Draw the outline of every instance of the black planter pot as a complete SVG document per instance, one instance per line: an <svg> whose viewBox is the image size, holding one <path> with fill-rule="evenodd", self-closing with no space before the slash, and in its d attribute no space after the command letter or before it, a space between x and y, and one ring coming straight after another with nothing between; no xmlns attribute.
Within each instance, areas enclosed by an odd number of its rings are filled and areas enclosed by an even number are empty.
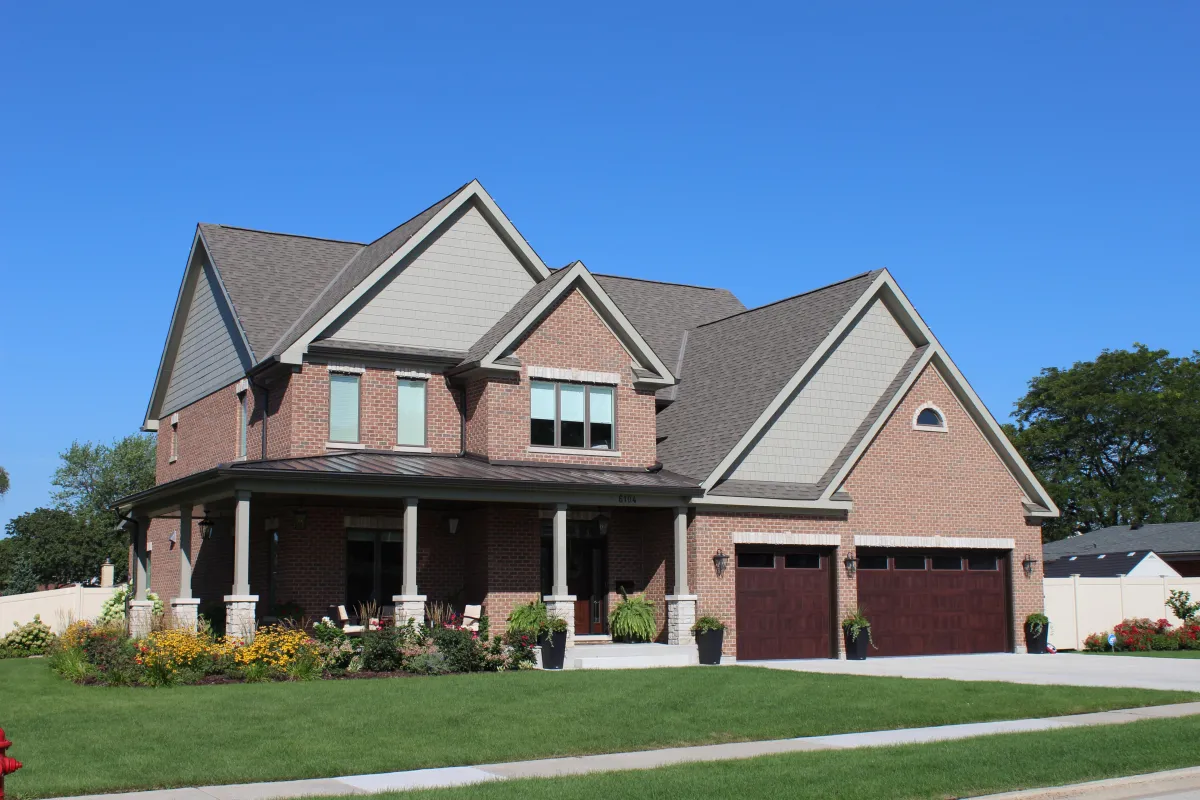
<svg viewBox="0 0 1200 800"><path fill-rule="evenodd" d="M1042 654L1046 653L1048 641L1048 625L1042 625L1040 633L1036 637L1033 633L1033 627L1027 623L1024 629L1027 652L1031 654Z"/></svg>
<svg viewBox="0 0 1200 800"><path fill-rule="evenodd" d="M867 650L869 645L870 635L868 629L861 629L856 639L853 638L852 631L847 628L843 628L847 660L865 660L867 657Z"/></svg>
<svg viewBox="0 0 1200 800"><path fill-rule="evenodd" d="M696 639L699 655L699 664L704 665L720 665L721 659L724 629L718 629L701 632L696 634Z"/></svg>
<svg viewBox="0 0 1200 800"><path fill-rule="evenodd" d="M562 631L548 634L544 632L538 635L538 643L541 649L543 670L562 670L564 665L567 633Z"/></svg>

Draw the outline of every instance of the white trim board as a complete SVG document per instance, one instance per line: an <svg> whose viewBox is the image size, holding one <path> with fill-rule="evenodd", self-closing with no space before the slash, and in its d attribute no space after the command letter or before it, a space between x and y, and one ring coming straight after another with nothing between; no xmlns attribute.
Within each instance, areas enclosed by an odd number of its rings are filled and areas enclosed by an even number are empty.
<svg viewBox="0 0 1200 800"><path fill-rule="evenodd" d="M1015 540L1010 538L994 538L951 536L862 535L854 535L854 543L856 547L926 548L972 549L1013 550L1015 546Z"/></svg>
<svg viewBox="0 0 1200 800"><path fill-rule="evenodd" d="M805 546L839 546L841 542L841 536L837 534L824 534L777 532L733 532L733 544L763 544Z"/></svg>

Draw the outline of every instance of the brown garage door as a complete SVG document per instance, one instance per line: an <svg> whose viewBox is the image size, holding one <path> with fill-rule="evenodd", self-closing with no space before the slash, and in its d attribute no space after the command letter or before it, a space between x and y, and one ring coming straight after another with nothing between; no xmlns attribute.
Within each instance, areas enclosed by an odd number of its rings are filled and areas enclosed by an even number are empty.
<svg viewBox="0 0 1200 800"><path fill-rule="evenodd" d="M1008 650L1007 562L1004 554L980 552L884 552L859 549L858 554L857 582L859 603L872 623L872 637L878 649L869 650L869 656L896 656L992 652Z"/></svg>
<svg viewBox="0 0 1200 800"><path fill-rule="evenodd" d="M831 657L831 579L828 553L769 548L738 548L736 569L737 658L742 660L816 658Z"/></svg>

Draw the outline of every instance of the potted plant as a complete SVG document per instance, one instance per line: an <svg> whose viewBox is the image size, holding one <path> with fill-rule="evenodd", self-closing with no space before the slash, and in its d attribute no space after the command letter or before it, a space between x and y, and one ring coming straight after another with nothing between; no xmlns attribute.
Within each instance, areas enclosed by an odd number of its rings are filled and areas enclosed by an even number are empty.
<svg viewBox="0 0 1200 800"><path fill-rule="evenodd" d="M1027 652L1031 654L1043 654L1047 651L1049 621L1048 617L1042 613L1038 612L1027 616L1024 627L1025 640Z"/></svg>
<svg viewBox="0 0 1200 800"><path fill-rule="evenodd" d="M555 617L548 617L540 626L537 640L541 649L543 670L562 670L564 665L567 633L567 625L566 620Z"/></svg>
<svg viewBox="0 0 1200 800"><path fill-rule="evenodd" d="M692 631L695 636L701 665L720 665L723 642L724 625L717 617L705 616L699 618L692 627Z"/></svg>
<svg viewBox="0 0 1200 800"><path fill-rule="evenodd" d="M614 640L628 642L649 642L653 640L657 631L653 604L642 593L631 598L622 587L620 600L610 614L609 619L610 631Z"/></svg>
<svg viewBox="0 0 1200 800"><path fill-rule="evenodd" d="M855 608L851 614L842 620L842 624L847 660L865 660L867 656L867 645L875 646L871 635L871 624L861 608Z"/></svg>

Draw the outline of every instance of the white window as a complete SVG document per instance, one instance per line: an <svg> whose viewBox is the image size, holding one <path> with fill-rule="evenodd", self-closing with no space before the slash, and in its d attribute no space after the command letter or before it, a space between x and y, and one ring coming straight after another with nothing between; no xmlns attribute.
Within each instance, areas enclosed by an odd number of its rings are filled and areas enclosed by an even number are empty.
<svg viewBox="0 0 1200 800"><path fill-rule="evenodd" d="M918 407L913 418L913 428L919 430L932 430L945 432L947 428L944 414L937 406L927 402Z"/></svg>
<svg viewBox="0 0 1200 800"><path fill-rule="evenodd" d="M531 381L530 441L533 446L544 446L612 450L615 446L614 387Z"/></svg>
<svg viewBox="0 0 1200 800"><path fill-rule="evenodd" d="M329 430L329 441L336 442L357 443L359 439L359 403L360 375L333 373L330 377Z"/></svg>
<svg viewBox="0 0 1200 800"><path fill-rule="evenodd" d="M424 447L426 443L426 405L427 381L416 379L399 379L397 386L397 445Z"/></svg>
<svg viewBox="0 0 1200 800"><path fill-rule="evenodd" d="M238 393L238 435L237 458L242 459L246 458L247 454L247 440L249 411L248 400L249 392L245 390Z"/></svg>

